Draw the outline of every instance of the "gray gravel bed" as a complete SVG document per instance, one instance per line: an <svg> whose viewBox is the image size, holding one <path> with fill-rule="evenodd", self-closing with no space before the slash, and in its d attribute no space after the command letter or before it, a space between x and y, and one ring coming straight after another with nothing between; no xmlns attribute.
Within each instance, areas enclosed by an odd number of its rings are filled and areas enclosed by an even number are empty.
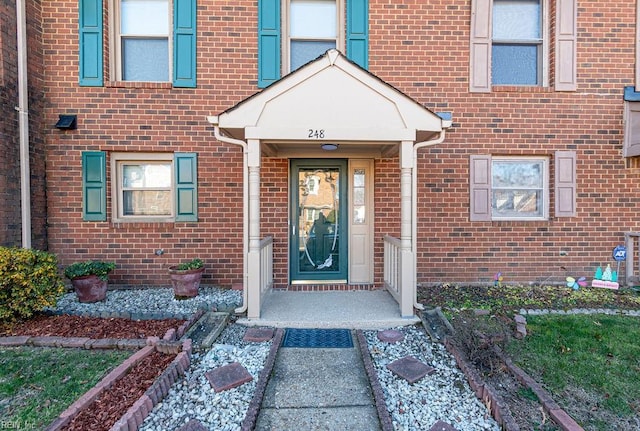
<svg viewBox="0 0 640 431"><path fill-rule="evenodd" d="M421 327L393 328L404 333L404 340L392 344L380 341L377 336L377 331L363 331L384 394L385 400L395 430L407 431L428 429L439 420L449 423L458 431L492 430L499 431L500 427L493 419L485 406L479 401L470 387L463 372L457 367L455 360L441 344L431 342ZM436 372L412 384L400 378L387 369L387 364L409 355L435 368Z"/></svg>
<svg viewBox="0 0 640 431"><path fill-rule="evenodd" d="M242 292L238 290L233 290L201 286L197 296L193 298L180 300L174 299L173 288L156 288L109 290L104 301L93 303L80 303L73 292L65 294L58 302L56 307L48 310L54 313L60 313L97 317L122 317L136 320L149 319L178 318L186 319L199 310L210 310L215 307L218 311L228 311L240 306L242 302Z"/></svg>
<svg viewBox="0 0 640 431"><path fill-rule="evenodd" d="M196 419L209 430L232 431L239 430L253 396L259 376L270 350L271 342L247 343L242 340L246 327L232 324L226 327L217 341L208 352L193 353L191 365L184 378L174 384L167 395L152 411L142 424L140 430L145 431L175 430ZM239 361L252 376L253 380L235 388L216 393L204 374L218 367Z"/></svg>

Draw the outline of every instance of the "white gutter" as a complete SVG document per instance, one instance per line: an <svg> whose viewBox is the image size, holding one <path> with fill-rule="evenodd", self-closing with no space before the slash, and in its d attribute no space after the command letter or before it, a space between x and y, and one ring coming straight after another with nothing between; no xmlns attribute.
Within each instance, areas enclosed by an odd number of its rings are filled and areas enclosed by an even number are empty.
<svg viewBox="0 0 640 431"><path fill-rule="evenodd" d="M223 135L219 127L219 121L218 116L207 116L207 121L214 126L214 136L218 141L241 146L243 151L243 305L234 311L239 314L246 312L248 307L248 277L247 260L249 239L248 212L249 208L248 201L248 150L248 146L246 142Z"/></svg>
<svg viewBox="0 0 640 431"><path fill-rule="evenodd" d="M20 163L21 191L21 215L22 247L27 249L31 248L31 216L30 183L29 142L28 94L27 67L27 40L26 31L27 21L25 4L25 0L16 0L17 28L17 47L18 69L18 106L14 108L18 111L19 127Z"/></svg>
<svg viewBox="0 0 640 431"><path fill-rule="evenodd" d="M412 181L412 251L414 258L413 291L412 295L414 304L413 307L419 310L424 310L424 306L417 301L417 154L419 149L436 145L441 143L444 141L446 133L446 128L451 127L451 121L447 120L443 120L443 127L437 138L417 143L413 146L414 151L413 158Z"/></svg>

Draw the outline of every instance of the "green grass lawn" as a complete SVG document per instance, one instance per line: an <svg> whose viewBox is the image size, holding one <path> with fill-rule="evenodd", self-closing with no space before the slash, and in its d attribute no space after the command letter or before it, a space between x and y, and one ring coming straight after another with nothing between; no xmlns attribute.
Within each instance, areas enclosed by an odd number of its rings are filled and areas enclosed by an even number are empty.
<svg viewBox="0 0 640 431"><path fill-rule="evenodd" d="M132 353L127 351L101 351L74 349L18 347L20 348L0 348L0 425L6 428L17 429L43 429L71 404Z"/></svg>
<svg viewBox="0 0 640 431"><path fill-rule="evenodd" d="M603 315L527 316L527 328L530 334L522 341L512 341L507 346L507 351L514 361L549 390L556 401L587 430L633 429L640 424L640 336L640 318Z"/></svg>

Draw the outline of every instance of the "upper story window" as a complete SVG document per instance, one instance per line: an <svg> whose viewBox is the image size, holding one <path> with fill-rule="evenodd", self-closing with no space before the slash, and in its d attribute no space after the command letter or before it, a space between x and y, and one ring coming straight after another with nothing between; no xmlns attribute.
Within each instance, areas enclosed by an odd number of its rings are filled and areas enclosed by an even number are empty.
<svg viewBox="0 0 640 431"><path fill-rule="evenodd" d="M493 0L492 61L492 84L497 85L542 85L542 78L543 41L542 36L542 6L539 0Z"/></svg>
<svg viewBox="0 0 640 431"><path fill-rule="evenodd" d="M170 80L170 71L171 57L169 40L171 36L170 0L117 0L119 15L117 20L115 49L116 53L116 67L118 80L127 81L166 82Z"/></svg>
<svg viewBox="0 0 640 431"><path fill-rule="evenodd" d="M297 69L320 56L330 49L337 49L361 67L368 68L368 0L258 0L258 87L263 88L277 81L280 77Z"/></svg>
<svg viewBox="0 0 640 431"><path fill-rule="evenodd" d="M79 85L84 86L103 86L105 78L104 64L106 60L109 81L159 82L164 83L170 82L175 87L196 88L197 31L196 0L109 0L109 25L103 25L104 5L108 3L103 0L79 0ZM109 49L105 51L104 32L108 28Z"/></svg>
<svg viewBox="0 0 640 431"><path fill-rule="evenodd" d="M470 39L469 88L471 92L491 92L493 85L554 87L554 91L577 91L577 0L472 0ZM555 2L555 15L553 19L549 18L550 2ZM553 64L550 64L550 40L554 41L554 49ZM554 82L550 84L550 76L554 77Z"/></svg>
<svg viewBox="0 0 640 431"><path fill-rule="evenodd" d="M339 33L338 28L344 28L343 14L339 14L343 7L340 0L288 0L289 11L284 15L289 17L288 27L289 31L289 36L285 46L285 52L288 52L288 66L287 71L293 71L323 54L328 50L337 48L344 52L343 39Z"/></svg>

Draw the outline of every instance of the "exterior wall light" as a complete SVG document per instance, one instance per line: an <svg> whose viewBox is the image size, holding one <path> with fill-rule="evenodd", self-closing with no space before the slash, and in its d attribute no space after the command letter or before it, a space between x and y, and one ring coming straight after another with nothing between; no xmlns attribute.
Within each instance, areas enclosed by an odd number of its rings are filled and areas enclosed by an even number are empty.
<svg viewBox="0 0 640 431"><path fill-rule="evenodd" d="M338 144L332 143L326 143L321 145L321 148L326 151L333 151L337 149L338 148Z"/></svg>
<svg viewBox="0 0 640 431"><path fill-rule="evenodd" d="M59 115L59 119L55 126L57 128L63 130L72 130L76 129L77 123L77 115Z"/></svg>

